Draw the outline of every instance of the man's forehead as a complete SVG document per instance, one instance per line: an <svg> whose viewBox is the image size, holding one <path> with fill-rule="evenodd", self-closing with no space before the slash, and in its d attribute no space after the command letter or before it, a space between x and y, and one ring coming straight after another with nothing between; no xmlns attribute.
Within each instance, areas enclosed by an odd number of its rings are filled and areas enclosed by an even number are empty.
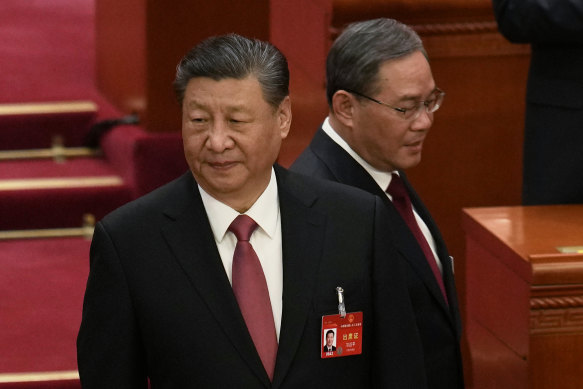
<svg viewBox="0 0 583 389"><path fill-rule="evenodd" d="M227 82L235 82L239 81L244 82L255 82L259 84L258 78L252 73L250 73L242 77L223 77L208 75L210 76L199 76L191 77L188 81L187 86L195 82L199 81L212 83L212 82L216 83Z"/></svg>
<svg viewBox="0 0 583 389"><path fill-rule="evenodd" d="M234 109L242 109L254 98L259 98L263 100L263 96L260 84L255 77L249 76L243 79L231 78L224 78L216 80L209 77L196 77L190 79L186 89L184 104L188 107L204 106L214 101L220 100L229 104Z"/></svg>

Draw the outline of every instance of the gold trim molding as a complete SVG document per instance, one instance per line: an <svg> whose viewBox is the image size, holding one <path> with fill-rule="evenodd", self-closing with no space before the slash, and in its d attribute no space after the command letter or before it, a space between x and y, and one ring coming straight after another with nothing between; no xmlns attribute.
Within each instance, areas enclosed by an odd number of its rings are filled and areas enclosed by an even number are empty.
<svg viewBox="0 0 583 389"><path fill-rule="evenodd" d="M25 239L59 238L78 237L84 237L90 240L94 231L93 227L80 227L78 228L45 229L33 230L22 230L0 231L0 241L8 240Z"/></svg>
<svg viewBox="0 0 583 389"><path fill-rule="evenodd" d="M101 177L79 177L57 178L42 178L20 179L12 179L0 180L0 191L30 190L47 189L58 189L76 187L74 188L89 187L120 186L123 185L123 181L121 177L117 176L103 176Z"/></svg>
<svg viewBox="0 0 583 389"><path fill-rule="evenodd" d="M571 333L583 333L583 308L569 308L567 309L553 309L537 310L531 311L530 318L530 330L531 334L536 334Z"/></svg>
<svg viewBox="0 0 583 389"><path fill-rule="evenodd" d="M98 109L96 103L89 101L62 101L60 102L26 103L4 104L0 104L0 116L28 115L43 114L77 113L82 112L97 112Z"/></svg>
<svg viewBox="0 0 583 389"><path fill-rule="evenodd" d="M498 32L497 22L493 21L487 21L485 22L448 23L422 24L410 26L420 35L448 35L471 34L494 33Z"/></svg>
<svg viewBox="0 0 583 389"><path fill-rule="evenodd" d="M576 295L572 296L538 297L530 298L530 330L532 334L546 334L570 332L579 333L583 333L583 295Z"/></svg>
<svg viewBox="0 0 583 389"><path fill-rule="evenodd" d="M0 231L0 241L6 240L27 239L54 238L79 237L83 237L89 240L92 238L95 225L95 215L88 213L83 215L83 223L81 227L75 228L42 229L30 230L14 230Z"/></svg>
<svg viewBox="0 0 583 389"><path fill-rule="evenodd" d="M72 147L68 148L62 147L52 147L54 148L40 149L16 150L6 150L0 151L0 161L5 160L37 159L51 159L49 158L60 160L68 158L91 157L101 156L101 151L97 149L93 149L84 147Z"/></svg>
<svg viewBox="0 0 583 389"><path fill-rule="evenodd" d="M75 380L79 380L79 375L78 371L74 370L68 371L62 371L40 372L12 373L0 373L0 383L18 383L33 382L54 381Z"/></svg>
<svg viewBox="0 0 583 389"><path fill-rule="evenodd" d="M530 306L531 310L551 309L568 308L579 307L583 308L583 296L565 296L563 297L544 297L532 298L530 301Z"/></svg>

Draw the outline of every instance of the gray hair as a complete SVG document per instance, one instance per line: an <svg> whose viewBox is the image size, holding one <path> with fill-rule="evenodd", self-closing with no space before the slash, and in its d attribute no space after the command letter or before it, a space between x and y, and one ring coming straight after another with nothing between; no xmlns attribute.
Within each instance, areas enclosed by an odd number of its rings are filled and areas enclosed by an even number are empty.
<svg viewBox="0 0 583 389"><path fill-rule="evenodd" d="M255 39L251 39L235 34L209 37L191 49L178 64L176 75L173 85L176 96L181 106L187 85L192 78L201 77L207 77L217 81L228 78L243 79L250 75L255 76L259 81L265 101L275 108L289 95L289 71L286 58L276 47L269 43Z"/></svg>
<svg viewBox="0 0 583 389"><path fill-rule="evenodd" d="M329 106L332 107L332 98L337 90L350 90L368 95L376 94L378 72L381 65L386 61L406 56L416 51L420 51L427 57L422 41L416 32L410 27L395 20L386 18L351 23L338 37L332 45L328 55L326 64L327 98Z"/></svg>

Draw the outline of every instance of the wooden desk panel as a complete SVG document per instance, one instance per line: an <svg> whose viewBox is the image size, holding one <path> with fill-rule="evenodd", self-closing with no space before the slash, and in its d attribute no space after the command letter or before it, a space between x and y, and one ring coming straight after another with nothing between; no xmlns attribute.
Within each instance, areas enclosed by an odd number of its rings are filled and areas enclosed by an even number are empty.
<svg viewBox="0 0 583 389"><path fill-rule="evenodd" d="M528 364L525 360L517 356L515 352L495 336L487 329L472 319L468 319L465 329L468 339L471 339L471 346L473 365L478 365L480 369L474 369L472 377L473 381L472 389L495 388L526 388L525 383L528 382ZM503 381L504 386L500 385Z"/></svg>
<svg viewBox="0 0 583 389"><path fill-rule="evenodd" d="M583 388L583 253L560 253L558 246L583 246L583 205L552 206L472 208L463 210L462 224L466 234L467 333L472 357L473 388Z"/></svg>

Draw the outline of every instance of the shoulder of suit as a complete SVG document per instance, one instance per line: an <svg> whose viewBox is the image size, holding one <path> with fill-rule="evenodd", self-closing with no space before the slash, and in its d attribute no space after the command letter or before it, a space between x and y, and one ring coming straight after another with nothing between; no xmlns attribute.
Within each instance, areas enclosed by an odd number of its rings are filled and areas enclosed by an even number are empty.
<svg viewBox="0 0 583 389"><path fill-rule="evenodd" d="M135 222L141 218L147 217L148 214L159 215L163 209L172 204L182 201L181 198L185 198L196 190L196 184L190 172L186 173L174 180L134 200L127 203L116 209L104 217L103 221L109 224L122 222L122 224L132 220Z"/></svg>
<svg viewBox="0 0 583 389"><path fill-rule="evenodd" d="M343 201L350 203L362 204L368 202L372 203L376 200L374 195L361 189L326 179L314 177L285 169L278 171L280 179L278 181L281 190L285 190L307 196L313 196L323 198L328 201L333 199L336 201Z"/></svg>

